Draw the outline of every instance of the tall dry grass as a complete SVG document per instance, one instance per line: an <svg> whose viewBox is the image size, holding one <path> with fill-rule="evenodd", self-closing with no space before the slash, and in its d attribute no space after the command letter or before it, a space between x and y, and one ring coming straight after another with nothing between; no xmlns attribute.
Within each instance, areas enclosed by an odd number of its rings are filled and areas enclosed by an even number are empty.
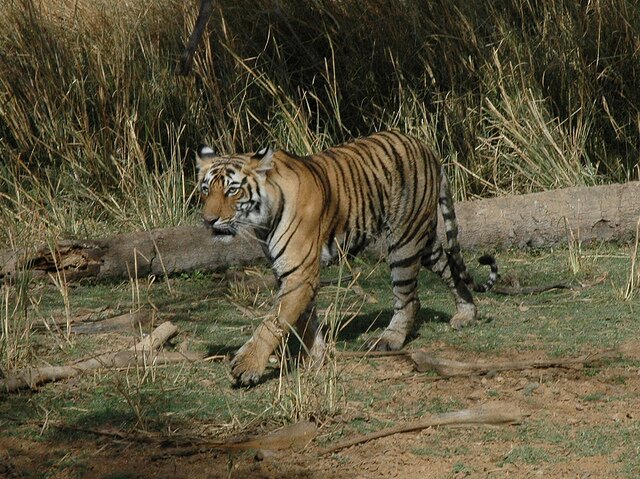
<svg viewBox="0 0 640 479"><path fill-rule="evenodd" d="M68 0L0 0L0 244L11 245L34 239L104 235L109 232L179 224L190 220L193 171L191 148L203 140L222 152L253 149L268 143L304 154L375 130L396 127L420 136L437 150L449 165L457 199L637 178L640 147L640 11L638 1L620 0L533 2L526 0L476 1L362 0L301 2L290 0L219 0L209 26L207 40L197 53L192 77L182 78L173 73L183 44L196 18L196 2L153 0L149 2Z"/></svg>

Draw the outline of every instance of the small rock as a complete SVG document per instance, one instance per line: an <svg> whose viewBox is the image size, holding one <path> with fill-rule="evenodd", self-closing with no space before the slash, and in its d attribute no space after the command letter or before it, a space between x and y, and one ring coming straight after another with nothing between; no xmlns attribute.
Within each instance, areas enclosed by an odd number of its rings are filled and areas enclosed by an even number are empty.
<svg viewBox="0 0 640 479"><path fill-rule="evenodd" d="M535 382L531 382L524 386L523 391L524 396L528 397L532 395L533 392L539 388L539 383Z"/></svg>

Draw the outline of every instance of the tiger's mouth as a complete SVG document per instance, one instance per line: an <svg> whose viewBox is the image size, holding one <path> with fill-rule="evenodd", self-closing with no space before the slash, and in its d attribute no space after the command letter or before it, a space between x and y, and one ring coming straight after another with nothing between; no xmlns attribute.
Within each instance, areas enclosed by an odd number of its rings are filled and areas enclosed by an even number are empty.
<svg viewBox="0 0 640 479"><path fill-rule="evenodd" d="M214 236L228 237L232 237L236 235L237 231L235 227L231 225L223 224L219 224L211 223L210 221L204 220L203 222L206 228L209 229Z"/></svg>
<svg viewBox="0 0 640 479"><path fill-rule="evenodd" d="M234 228L230 227L224 227L215 226L211 227L211 229L213 236L224 236L231 237L236 236L237 232Z"/></svg>

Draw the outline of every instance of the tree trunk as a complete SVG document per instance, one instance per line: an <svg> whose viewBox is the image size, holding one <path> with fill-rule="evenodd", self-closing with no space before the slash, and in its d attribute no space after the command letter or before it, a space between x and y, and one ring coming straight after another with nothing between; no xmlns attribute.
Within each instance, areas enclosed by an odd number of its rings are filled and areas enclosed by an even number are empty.
<svg viewBox="0 0 640 479"><path fill-rule="evenodd" d="M185 47L181 55L177 73L180 75L187 75L190 73L194 55L199 43L200 43L213 8L213 0L200 0L198 16L193 30Z"/></svg>
<svg viewBox="0 0 640 479"><path fill-rule="evenodd" d="M554 191L458 203L456 209L459 225L459 238L462 248L490 250L505 248L545 247L567 242L568 233L583 243L617 240L625 241L633 238L640 215L640 181L623 184L568 188ZM206 228L185 226L143 232L127 233L100 240L60 241L54 251L45 245L36 251L0 251L0 279L9 280L19 271L29 270L35 277L47 276L60 268L69 282L88 276L98 279L172 274L199 270L206 271L222 269L230 265L252 264L263 257L262 250L255 240L237 238L230 242L216 238ZM384 244L372 245L372 251L384 252Z"/></svg>

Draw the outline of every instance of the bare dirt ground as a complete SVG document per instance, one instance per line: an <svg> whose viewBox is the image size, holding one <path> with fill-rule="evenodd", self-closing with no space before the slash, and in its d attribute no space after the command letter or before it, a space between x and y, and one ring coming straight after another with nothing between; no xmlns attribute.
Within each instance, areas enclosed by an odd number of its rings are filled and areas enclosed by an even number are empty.
<svg viewBox="0 0 640 479"><path fill-rule="evenodd" d="M640 418L640 373L637 368L614 361L597 368L531 370L446 379L413 372L412 364L405 359L394 357L366 361L346 359L349 375L366 396L375 397L378 390L386 392L371 410L356 400L346 404L341 415L320 426L318 437L304 451L255 454L254 450L233 455L212 451L181 456L173 454L161 445L139 443L107 437L62 434L53 439L35 441L0 435L0 477L12 478L31 477L151 478L156 477L189 478L247 477L256 478L343 478L395 477L399 478L518 477L589 478L638 477L640 472L620 466L630 450L614 437L618 425L626 430ZM329 456L320 456L317 452L326 444L362 432L354 424L364 425L365 430L381 429L386 424L414 419L421 411L421 404L436 397L450 409L471 407L493 400L515 403L529 415L520 426L485 426L427 429L420 432L395 435L349 448ZM438 356L464 360L477 359L460 352L435 345ZM545 356L534 351L514 352L501 359L538 359Z"/></svg>

